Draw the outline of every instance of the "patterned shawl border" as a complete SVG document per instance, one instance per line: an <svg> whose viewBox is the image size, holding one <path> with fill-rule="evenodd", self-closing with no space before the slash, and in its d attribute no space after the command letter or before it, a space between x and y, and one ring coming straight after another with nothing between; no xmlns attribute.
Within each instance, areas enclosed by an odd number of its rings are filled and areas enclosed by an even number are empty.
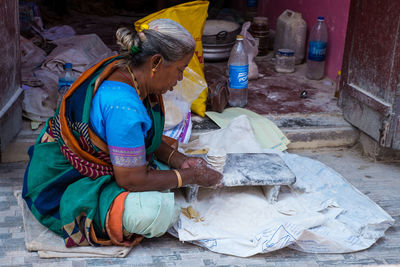
<svg viewBox="0 0 400 267"><path fill-rule="evenodd" d="M75 154L81 158L89 162L95 163L101 165L111 165L99 159L87 152L81 149L78 142L75 138L71 130L68 126L67 117L65 116L66 108L66 101L86 79L87 79L99 68L106 62L116 57L117 56L112 56L101 61L91 68L83 73L73 84L64 97L61 103L60 110L60 128L61 136L66 146ZM102 75L108 76L109 73L104 73L104 71L99 75L104 76ZM108 65L113 65L117 62L113 61Z"/></svg>
<svg viewBox="0 0 400 267"><path fill-rule="evenodd" d="M79 133L80 135L78 142L80 147L85 151L96 157L104 162L109 163L109 165L102 165L87 161L81 158L77 155L67 146L65 144L61 138L60 140L60 134L59 115L54 116L52 122L53 128L53 133L54 139L60 143L60 149L63 154L68 161L78 172L84 176L87 176L93 179L97 178L104 175L113 175L113 170L111 166L111 162L110 157L108 153L101 150L96 151L89 137L88 131L89 127L88 127L87 123L83 123L79 122L73 123L68 119L68 124L70 129Z"/></svg>
<svg viewBox="0 0 400 267"><path fill-rule="evenodd" d="M82 159L71 151L66 145L62 145L61 148L62 153L63 153L66 158L70 163L78 172L84 176L91 177L89 178L95 179L102 176L107 175L113 175L113 171L112 167L102 165L93 163Z"/></svg>
<svg viewBox="0 0 400 267"><path fill-rule="evenodd" d="M89 235L89 231L92 224L92 220L88 218L84 212L81 212L74 220L74 221L62 227L63 237L66 247L83 246L96 245L90 242Z"/></svg>

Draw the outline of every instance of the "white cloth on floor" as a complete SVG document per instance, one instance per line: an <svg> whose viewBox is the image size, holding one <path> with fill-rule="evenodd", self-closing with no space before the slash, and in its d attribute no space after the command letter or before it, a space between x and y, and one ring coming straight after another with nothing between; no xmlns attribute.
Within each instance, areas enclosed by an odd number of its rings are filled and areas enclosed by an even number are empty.
<svg viewBox="0 0 400 267"><path fill-rule="evenodd" d="M117 257L119 258L126 257L132 249L132 247L110 246L102 246L98 247L86 246L67 248L62 237L59 236L38 222L31 212L22 198L22 194L21 190L18 190L13 193L17 199L19 205L22 210L23 222L25 233L25 245L28 251L37 251L39 256L43 258L78 257Z"/></svg>
<svg viewBox="0 0 400 267"><path fill-rule="evenodd" d="M272 149L276 149L282 151L286 150L287 146L290 142L280 129L271 121L263 116L244 108L235 107L231 107L226 109L221 113L207 111L206 115L216 123L219 127L223 128L227 127L232 120L241 116L246 116L249 121L256 140L263 148Z"/></svg>
<svg viewBox="0 0 400 267"><path fill-rule="evenodd" d="M350 184L337 172L320 162L309 158L275 150L266 149L261 152L276 153L281 157L296 176L296 183L290 186L282 186L277 202L272 204L267 202L260 187L244 187L213 189L200 188L196 202L188 204L184 197L177 192L176 203L182 207L192 206L200 215L201 220L189 219L181 213L180 220L168 231L183 241L191 242L207 248L215 252L245 257L260 253L265 253L287 247L306 252L315 253L344 253L357 251L365 249L375 243L394 222L393 218L376 204ZM245 123L245 117L241 116L233 120L226 128L205 134L192 142L198 150L202 146L206 147L223 148L228 153L239 152L260 152L260 145L253 146L256 141L252 139L250 122Z"/></svg>
<svg viewBox="0 0 400 267"><path fill-rule="evenodd" d="M205 149L209 150L214 149L221 149L228 153L259 153L263 150L262 146L258 143L252 130L252 127L249 120L246 115L242 115L232 120L228 127L200 134L197 138L191 141L187 144L180 144L180 148L185 151L189 149L194 150L198 150Z"/></svg>

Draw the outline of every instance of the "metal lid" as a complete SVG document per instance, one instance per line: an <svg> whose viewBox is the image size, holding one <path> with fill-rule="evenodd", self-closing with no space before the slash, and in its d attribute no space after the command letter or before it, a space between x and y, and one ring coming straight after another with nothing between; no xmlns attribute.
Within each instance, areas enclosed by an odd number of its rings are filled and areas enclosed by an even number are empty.
<svg viewBox="0 0 400 267"><path fill-rule="evenodd" d="M232 21L224 20L219 20L207 19L205 22L203 32L203 36L212 36L216 35L221 32L233 32L237 33L236 31L240 30L240 25L237 23Z"/></svg>
<svg viewBox="0 0 400 267"><path fill-rule="evenodd" d="M253 19L253 23L266 24L268 24L268 19L267 17L263 17L259 16L261 17L254 17Z"/></svg>
<svg viewBox="0 0 400 267"><path fill-rule="evenodd" d="M237 35L236 38L236 40L243 40L243 36L241 35Z"/></svg>
<svg viewBox="0 0 400 267"><path fill-rule="evenodd" d="M279 49L278 52L279 55L286 56L292 56L294 55L294 51L290 49Z"/></svg>

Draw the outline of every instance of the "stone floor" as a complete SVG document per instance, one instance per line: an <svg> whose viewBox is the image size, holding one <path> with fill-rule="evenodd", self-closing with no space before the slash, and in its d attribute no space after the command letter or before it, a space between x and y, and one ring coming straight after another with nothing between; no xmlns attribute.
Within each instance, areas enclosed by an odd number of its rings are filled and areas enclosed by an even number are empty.
<svg viewBox="0 0 400 267"><path fill-rule="evenodd" d="M158 238L146 240L132 250L126 258L104 258L100 259L88 258L40 259L36 252L27 252L24 243L24 232L21 212L13 194L14 190L21 189L26 161L0 164L0 266L119 266L123 265L134 266L275 266L327 266L400 265L400 163L374 162L362 156L358 147L347 148L289 151L319 160L341 173L345 178L389 213L396 221L395 225L386 231L386 235L370 248L360 252L344 254L308 254L289 249L283 249L272 253L257 255L247 258L241 258L214 253L189 243L183 243L168 234ZM327 79L320 81L308 81L303 78L304 66L300 65L295 73L285 76L272 71L270 58L263 58L259 64L261 79L250 83L249 104L250 109L261 114L270 114L278 116L275 121L279 127L289 127L324 126L330 121L319 115L313 120L314 114L330 114L341 118L341 111L337 108L336 101L333 97L334 87L331 81ZM132 25L134 19L127 17L73 16L67 20L76 29L78 34L97 33L111 49L115 49L114 33L117 27ZM224 71L225 62L213 64L206 64L206 71ZM35 140L30 131L20 143L24 154L26 150L24 143L30 143ZM298 98L302 90L307 90L310 96L306 99ZM14 146L10 152L17 153ZM332 122L335 127L340 123Z"/></svg>
<svg viewBox="0 0 400 267"><path fill-rule="evenodd" d="M123 265L134 266L337 266L400 265L400 182L400 163L374 162L362 156L357 147L335 149L291 151L298 154L316 159L326 164L342 174L345 178L389 213L396 221L395 225L387 230L385 237L380 239L369 249L355 253L341 254L310 254L288 249L284 249L270 253L257 255L247 258L242 258L218 254L189 243L183 243L167 234L159 238L146 240L132 250L126 258L80 258L40 259L36 252L27 252L24 243L24 231L21 212L13 194L14 190L20 189L22 184L24 171L27 162L4 163L0 165L0 266L119 266Z"/></svg>

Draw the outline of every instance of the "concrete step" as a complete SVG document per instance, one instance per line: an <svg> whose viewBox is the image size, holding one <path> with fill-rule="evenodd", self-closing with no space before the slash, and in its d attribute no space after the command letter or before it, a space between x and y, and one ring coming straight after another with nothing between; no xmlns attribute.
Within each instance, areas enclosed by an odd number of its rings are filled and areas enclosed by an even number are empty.
<svg viewBox="0 0 400 267"><path fill-rule="evenodd" d="M330 113L310 114L292 113L294 114L276 115L267 115L263 116L274 122L278 126L291 142L288 146L288 150L297 149L310 149L330 147L343 147L355 145L359 138L359 131L354 127L345 121L341 113ZM193 120L193 128L192 135L195 136L208 131L219 129L217 125L207 117L203 118L194 115Z"/></svg>
<svg viewBox="0 0 400 267"><path fill-rule="evenodd" d="M266 115L265 117L271 120L278 126L291 142L288 146L288 150L297 149L311 149L329 147L343 147L355 145L359 138L359 131L344 120L342 115L339 113L332 114L332 113L327 114L297 114L275 115ZM29 121L23 121L22 128L18 135L6 148L2 153L2 162L12 162L25 161L29 159L27 153L28 148L35 143L36 139L42 128L43 124L37 130L32 130ZM193 115L193 126L192 135L194 136L209 131L220 129L217 125L207 117L203 118Z"/></svg>
<svg viewBox="0 0 400 267"><path fill-rule="evenodd" d="M309 114L303 114L298 113L294 114L290 114L273 116L265 116L278 126L291 142L288 146L288 150L295 149L310 149L330 147L342 147L354 145L359 139L359 130L344 120L342 113L331 113Z"/></svg>
<svg viewBox="0 0 400 267"><path fill-rule="evenodd" d="M1 162L14 162L25 161L29 160L27 152L28 148L36 142L37 137L41 131L44 125L44 122L38 129L32 130L30 121L23 120L22 124L22 128L19 133L8 145L2 153Z"/></svg>
<svg viewBox="0 0 400 267"><path fill-rule="evenodd" d="M288 150L297 149L311 149L333 147L343 147L352 146L357 143L359 136L359 131L352 126L342 127L317 127L295 128L280 128L286 136L291 142L288 146Z"/></svg>

